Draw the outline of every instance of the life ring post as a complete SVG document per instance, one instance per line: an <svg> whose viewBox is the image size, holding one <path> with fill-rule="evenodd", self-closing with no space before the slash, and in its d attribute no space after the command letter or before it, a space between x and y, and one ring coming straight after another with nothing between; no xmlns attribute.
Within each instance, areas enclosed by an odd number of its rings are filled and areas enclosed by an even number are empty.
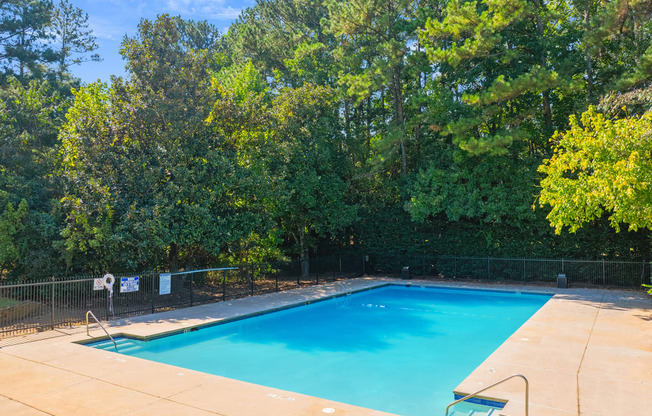
<svg viewBox="0 0 652 416"><path fill-rule="evenodd" d="M110 291L112 291L114 283L115 283L115 278L112 274L108 273L103 276L103 283L104 287Z"/></svg>

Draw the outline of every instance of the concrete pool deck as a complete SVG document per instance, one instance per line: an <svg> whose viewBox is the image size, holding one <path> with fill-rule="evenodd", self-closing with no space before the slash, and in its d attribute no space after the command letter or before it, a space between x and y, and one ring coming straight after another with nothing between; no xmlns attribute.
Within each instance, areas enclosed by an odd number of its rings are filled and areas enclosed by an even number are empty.
<svg viewBox="0 0 652 416"><path fill-rule="evenodd" d="M473 392L514 373L524 374L530 382L530 415L645 416L652 412L652 300L642 292L609 290L564 289L530 286L504 286L411 281L412 285L471 287L556 293L554 297L465 379L454 391L462 393ZM56 337L12 345L0 344L0 415L210 415L241 416L358 415L381 416L386 413L265 387L91 348L74 343L89 339L83 327L59 331ZM308 302L336 294L341 288L332 283L288 291L113 321L107 328L113 334L129 334L143 337L187 329L203 324ZM509 402L500 414L510 416L523 416L524 389L522 380L514 379L489 390L482 397ZM402 280L362 278L347 281L354 291L393 282L405 284ZM94 324L90 334L98 338L105 334Z"/></svg>

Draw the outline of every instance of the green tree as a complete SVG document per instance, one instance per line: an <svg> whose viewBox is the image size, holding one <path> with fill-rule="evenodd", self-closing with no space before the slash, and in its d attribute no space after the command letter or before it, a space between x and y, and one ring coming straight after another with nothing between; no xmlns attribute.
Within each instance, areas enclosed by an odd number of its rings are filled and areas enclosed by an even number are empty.
<svg viewBox="0 0 652 416"><path fill-rule="evenodd" d="M23 199L20 203L17 211L12 204L8 203L0 216L0 278L4 278L4 271L15 268L15 263L20 259L21 251L18 246L16 239L17 234L21 232L24 228L24 219L27 213L27 202Z"/></svg>
<svg viewBox="0 0 652 416"><path fill-rule="evenodd" d="M546 227L545 212L531 209L540 174L537 169L543 159L551 153L549 139L555 130L567 129L569 115L586 109L590 86L594 95L614 88L612 81L606 82L605 67L598 59L587 60L587 36L597 24L591 17L584 18L586 3L525 1L520 3L497 1L457 2L451 1L440 18L432 17L420 35L436 73L428 82L424 120L431 128L422 141L420 167L411 180L407 208L413 219L425 225L432 224L474 235L467 241L477 241L459 251L476 250L478 254L500 254L508 252L523 256L528 249L539 255L556 256L566 252L573 256L629 252L616 246L624 241L643 247L635 233L621 240L601 222L575 236L555 237ZM589 3L590 16L605 6ZM521 248L513 237L514 233L522 237ZM600 236L601 244L595 244L591 235Z"/></svg>
<svg viewBox="0 0 652 416"><path fill-rule="evenodd" d="M55 51L58 66L57 70L59 74L67 73L72 65L77 65L87 61L101 61L100 55L96 53L89 55L86 54L95 51L98 47L95 36L89 28L88 21L88 14L81 9L72 5L69 0L61 0L55 7L51 17L52 23L52 30L54 34L54 42L57 46Z"/></svg>
<svg viewBox="0 0 652 416"><path fill-rule="evenodd" d="M309 251L316 248L317 239L332 237L352 223L356 216L356 207L347 201L348 189L347 177L350 165L341 149L342 133L336 110L338 102L335 91L328 87L309 84L296 88L283 88L272 94L261 73L250 63L223 69L213 80L219 95L209 119L220 135L232 137L237 150L239 164L248 170L255 191L246 202L251 209L260 210L268 231L264 235L268 237L257 243L272 251L272 245L279 245L284 237L289 244L289 250L303 259L304 274L308 273Z"/></svg>
<svg viewBox="0 0 652 416"><path fill-rule="evenodd" d="M554 155L538 168L545 176L541 182L540 204L548 204L551 208L547 218L558 234L567 226L570 232L576 232L581 226L606 214L612 227L619 232L623 223L631 230L642 228L652 229L652 191L650 179L652 164L650 153L652 146L652 113L612 120L591 107L579 120L572 115L570 119L570 128L564 132L555 134L552 140L556 143Z"/></svg>
<svg viewBox="0 0 652 416"><path fill-rule="evenodd" d="M348 166L343 154L337 147L341 140L341 130L334 108L336 94L332 89L308 84L302 87L282 89L273 104L273 123L274 145L278 150L270 168L277 178L274 191L275 203L274 216L283 231L294 240L296 250L303 261L303 274L307 274L309 250L316 246L316 237L333 237L356 219L357 207L347 201L348 185L346 181Z"/></svg>
<svg viewBox="0 0 652 416"><path fill-rule="evenodd" d="M6 73L17 76L22 80L28 77L39 77L44 71L43 65L50 63L53 59L53 54L49 46L51 36L48 31L51 21L51 15L53 7L52 1L13 0L6 0L0 4L0 45L3 49L0 53L0 64Z"/></svg>
<svg viewBox="0 0 652 416"><path fill-rule="evenodd" d="M205 21L196 23L163 15L154 22L142 20L136 37L124 39L122 50L130 75L128 80L114 79L112 86L92 85L78 92L62 133L61 172L66 184L66 195L62 202L67 224L61 234L71 262L85 261L96 270L116 269L127 270L157 266L165 257L171 269L214 260L228 243L249 236L259 222L242 201L242 195L248 192L245 171L236 163L237 155L230 137L216 136L206 121L216 97L211 86L211 72L219 70L219 33Z"/></svg>
<svg viewBox="0 0 652 416"><path fill-rule="evenodd" d="M217 97L207 122L219 137L228 137L237 159L237 167L247 172L243 177L243 185L238 190L239 205L244 207L257 218L258 226L252 229L251 234L228 243L220 257L235 264L275 260L281 257L282 232L274 220L273 211L275 204L275 196L272 184L278 180L270 169L268 162L276 150L271 138L271 94L268 84L251 61L222 68L212 79L212 85Z"/></svg>
<svg viewBox="0 0 652 416"><path fill-rule="evenodd" d="M479 221L487 225L505 223L518 228L523 228L532 224L536 218L531 208L532 198L532 190L526 185L534 180L538 164L536 160L530 160L528 165L525 161L499 156L485 156L481 158L469 155L457 149L442 149L440 156L441 164L433 164L416 175L411 188L411 201L406 205L414 220L422 221L434 214L445 214L445 218L450 221L470 220Z"/></svg>
<svg viewBox="0 0 652 416"><path fill-rule="evenodd" d="M0 215L9 218L20 214L21 226L13 229L13 246L18 252L18 257L14 260L10 271L12 276L52 273L58 266L58 254L51 243L57 238L58 219L53 205L60 195L57 180L52 176L54 169L54 150L57 143L58 128L62 124L68 101L64 99L45 81L33 80L25 87L18 80L10 78L7 84L0 88Z"/></svg>
<svg viewBox="0 0 652 416"><path fill-rule="evenodd" d="M327 14L327 8L318 0L258 0L254 7L246 9L236 22L231 26L227 35L229 45L237 62L252 61L262 73L280 85L298 87L304 82L322 84L332 82L334 74L328 70L333 58L329 54L329 46L333 39L322 30L320 22Z"/></svg>
<svg viewBox="0 0 652 416"><path fill-rule="evenodd" d="M338 80L348 95L358 103L367 102L367 112L371 111L371 97L380 93L381 116L375 137L371 137L371 127L368 131L370 144L374 142L385 160L395 153L394 149L398 146L400 157L399 172L404 176L408 169L408 139L405 88L407 59L411 54L421 53L419 44L416 51L410 47L417 42L417 29L421 23L419 10L423 11L420 2L412 0L388 1L381 0L349 1L332 0L327 2L329 17L322 22L326 27L338 40L337 49L333 52L336 58L342 62ZM390 102L385 114L385 101Z"/></svg>
<svg viewBox="0 0 652 416"><path fill-rule="evenodd" d="M445 16L441 20L429 19L421 37L431 61L442 69L442 82L454 90L454 99L461 100L464 106L442 127L442 131L452 135L454 141L467 151L477 154L488 152L507 155L509 146L515 142L529 142L530 147L544 153L548 139L555 129L555 121L560 119L552 113L557 108L567 112L567 105L557 99L572 99L574 66L577 60L572 56L579 53L571 45L579 37L569 17L557 3L541 3L537 1L464 1L452 0L447 4ZM553 97L553 89L557 97Z"/></svg>
<svg viewBox="0 0 652 416"><path fill-rule="evenodd" d="M596 104L600 95L615 92L622 92L647 86L652 78L652 0L632 1L613 1L606 2L581 2L574 7L584 12L584 28L581 47L586 53L587 75L590 103Z"/></svg>

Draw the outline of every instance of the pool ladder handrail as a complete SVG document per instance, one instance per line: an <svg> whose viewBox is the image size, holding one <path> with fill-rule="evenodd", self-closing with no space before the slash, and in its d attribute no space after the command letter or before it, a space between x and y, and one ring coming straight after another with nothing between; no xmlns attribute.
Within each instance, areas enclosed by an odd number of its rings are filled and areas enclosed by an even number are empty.
<svg viewBox="0 0 652 416"><path fill-rule="evenodd" d="M340 292L345 292L347 296L348 295L352 294L352 289L348 283L344 281L338 281L336 285Z"/></svg>
<svg viewBox="0 0 652 416"><path fill-rule="evenodd" d="M518 377L524 380L525 384L525 416L528 416L529 388L529 383L527 379L524 375L520 374L513 374L505 378L482 389L470 394L455 401L449 404L446 409L445 416L448 416L450 408L455 405L459 403L467 400L478 395L483 392L507 381L513 378Z"/></svg>
<svg viewBox="0 0 652 416"><path fill-rule="evenodd" d="M87 335L90 336L89 327L89 315L93 317L93 318L99 325L104 331L111 340L113 343L116 350L117 352L117 345L114 339L105 328L91 310L90 310L86 312L86 321Z"/></svg>

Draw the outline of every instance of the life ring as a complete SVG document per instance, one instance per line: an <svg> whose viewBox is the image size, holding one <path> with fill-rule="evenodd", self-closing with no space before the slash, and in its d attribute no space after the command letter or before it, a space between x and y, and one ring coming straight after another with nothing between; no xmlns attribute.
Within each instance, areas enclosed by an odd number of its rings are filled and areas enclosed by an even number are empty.
<svg viewBox="0 0 652 416"><path fill-rule="evenodd" d="M110 290L111 290L115 281L115 279L113 275L108 273L103 276L103 283L104 287Z"/></svg>

